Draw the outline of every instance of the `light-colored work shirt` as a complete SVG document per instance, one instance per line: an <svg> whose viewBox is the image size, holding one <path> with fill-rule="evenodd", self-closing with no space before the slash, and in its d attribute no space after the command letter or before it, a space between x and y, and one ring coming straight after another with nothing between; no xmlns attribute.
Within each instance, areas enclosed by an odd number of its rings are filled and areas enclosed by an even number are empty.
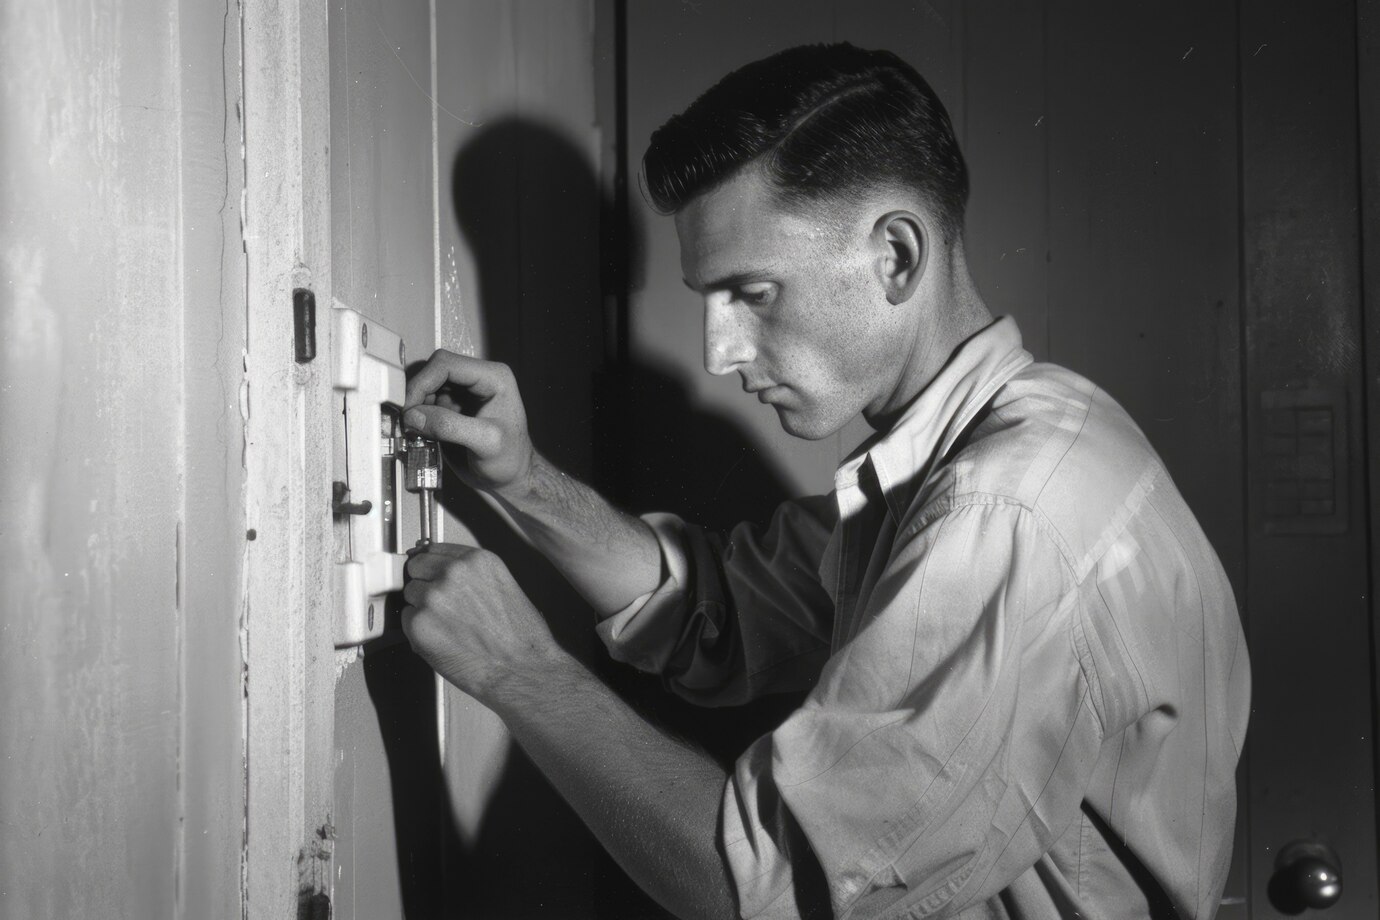
<svg viewBox="0 0 1380 920"><path fill-rule="evenodd" d="M834 917L1211 918L1225 885L1234 830L1235 770L1247 726L1249 663L1233 593L1219 560L1143 433L1109 396L1066 368L1031 362L1013 321L1005 317L965 342L890 431L858 452L836 472L834 495L784 503L765 530L740 524L726 541L667 515L648 515L660 541L667 578L656 590L599 625L613 656L661 674L678 693L703 704L737 703L771 691L812 687L804 705L743 753L726 784L721 841L744 917L793 917L827 896Z"/></svg>

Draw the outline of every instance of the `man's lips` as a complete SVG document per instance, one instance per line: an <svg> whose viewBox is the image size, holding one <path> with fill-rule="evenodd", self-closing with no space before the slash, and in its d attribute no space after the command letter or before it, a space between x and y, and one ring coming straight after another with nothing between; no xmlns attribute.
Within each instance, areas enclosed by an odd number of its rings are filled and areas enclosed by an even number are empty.
<svg viewBox="0 0 1380 920"><path fill-rule="evenodd" d="M759 401L765 404L770 402L773 394L779 394L779 391L784 390L784 386L779 384L765 384L765 385L753 387L745 387L747 392L758 396Z"/></svg>

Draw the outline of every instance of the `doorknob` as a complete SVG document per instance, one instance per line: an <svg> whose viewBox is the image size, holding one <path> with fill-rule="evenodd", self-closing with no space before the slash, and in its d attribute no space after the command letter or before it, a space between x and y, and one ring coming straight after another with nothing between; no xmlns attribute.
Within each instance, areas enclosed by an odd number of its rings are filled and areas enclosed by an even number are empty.
<svg viewBox="0 0 1380 920"><path fill-rule="evenodd" d="M1269 899L1276 908L1288 914L1301 913L1305 908L1324 909L1336 904L1342 893L1342 877L1339 857L1332 848L1318 840L1294 840L1280 850L1275 862L1275 871L1270 880L1268 888Z"/></svg>

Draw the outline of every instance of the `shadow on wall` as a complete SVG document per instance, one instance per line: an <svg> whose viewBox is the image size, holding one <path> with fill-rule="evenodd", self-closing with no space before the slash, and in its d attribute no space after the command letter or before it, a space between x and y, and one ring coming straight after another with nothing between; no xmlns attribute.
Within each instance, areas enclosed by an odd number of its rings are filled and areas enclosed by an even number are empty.
<svg viewBox="0 0 1380 920"><path fill-rule="evenodd" d="M616 357L625 350L609 340L626 328L615 305L626 300L626 265L637 265L640 235L630 226L622 254L606 245L621 218L602 191L588 156L558 131L535 121L511 117L487 123L460 152L452 168L452 202L476 267L486 332L486 357L511 365L521 386L534 441L545 456L632 510L668 510L721 530L741 520L765 521L786 489L735 424L691 405L686 384L654 368ZM626 877L525 756L516 751L508 760L474 845L464 844L450 816L444 778L436 767L435 706L426 668L402 644L365 660L392 771L397 849L408 916L645 918L665 916ZM484 501L451 478L441 499L485 547L501 555L534 604L546 614L557 640L651 720L728 762L799 703L779 697L737 709L700 710L668 695L656 680L610 661L591 629L595 616L545 559L528 547Z"/></svg>

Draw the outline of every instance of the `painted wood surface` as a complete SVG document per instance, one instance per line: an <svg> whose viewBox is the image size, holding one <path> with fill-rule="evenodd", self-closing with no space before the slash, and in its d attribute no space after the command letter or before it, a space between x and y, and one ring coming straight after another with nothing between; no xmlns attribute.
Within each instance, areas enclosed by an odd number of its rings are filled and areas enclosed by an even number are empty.
<svg viewBox="0 0 1380 920"><path fill-rule="evenodd" d="M436 61L439 287L437 335L441 346L512 365L525 399L533 442L551 459L577 476L591 475L602 406L595 403L595 381L604 357L599 239L608 203L599 185L601 130L596 124L593 4L488 1L436 6ZM445 775L454 823L447 838L445 903L456 917L646 916L649 907L486 709L452 688L446 688ZM508 525L460 486L445 494L457 540L473 540L500 553L535 604L547 614L559 639L587 658L593 656L590 613L556 573L510 532Z"/></svg>
<svg viewBox="0 0 1380 920"><path fill-rule="evenodd" d="M296 364L291 304L295 288L317 289L327 305L330 292L327 33L324 3L305 0L301 4L245 3L242 10L245 188L244 235L247 316L244 389L240 398L245 428L245 525L255 533L244 558L245 737L247 769L245 889L248 917L275 918L319 911L328 904L333 843L333 625L332 537L330 512L332 395L328 360Z"/></svg>
<svg viewBox="0 0 1380 920"><path fill-rule="evenodd" d="M244 313L239 221L238 146L238 17L232 10L165 4L17 2L0 7L0 357L0 537L7 602L0 620L0 916L239 917L243 816L239 604L244 528L240 396Z"/></svg>
<svg viewBox="0 0 1380 920"><path fill-rule="evenodd" d="M182 0L177 10L182 52L181 255L183 437L185 441L182 561L179 576L182 622L182 744L179 758L183 799L178 870L178 914L208 920L238 920L242 917L245 801L245 762L242 636L244 557L246 552L244 438L241 404L246 327L245 256L241 233L244 168L238 151L241 128L239 12L229 3L220 9L192 0Z"/></svg>
<svg viewBox="0 0 1380 920"><path fill-rule="evenodd" d="M329 7L332 293L336 300L401 335L412 361L424 359L433 348L435 280L432 85L432 13L428 2L385 3L378 0L344 0ZM395 635L362 649L338 652L340 671L334 692L334 822L337 832L333 910L341 919L438 915L434 896L441 869L439 827L443 826L445 805L439 786L434 684L429 671ZM418 533L417 502L402 501L403 534ZM417 797L433 795L429 820Z"/></svg>
<svg viewBox="0 0 1380 920"><path fill-rule="evenodd" d="M671 221L654 213L636 189L641 156L654 129L730 70L779 49L833 38L835 15L832 0L773 0L759 3L627 4L627 171L630 178L631 274L633 285L629 310L630 355L645 398L633 405L627 471L629 497L637 510L669 510L702 520L721 502L731 515L748 504L745 516L763 518L785 494L828 490L842 449L838 437L806 445L783 433L772 408L744 399L738 377L712 378L702 366L702 308L698 298L682 286L678 242ZM947 49L950 35L942 26L921 40Z"/></svg>
<svg viewBox="0 0 1380 920"><path fill-rule="evenodd" d="M1377 915L1375 792L1369 604L1370 581L1365 482L1364 396L1356 77L1356 17L1352 3L1300 11L1285 2L1243 6L1240 40L1242 101L1245 376L1248 470L1248 586L1255 712L1249 739L1252 916L1287 916L1264 898L1279 849L1292 840L1318 838L1331 845L1341 857L1345 892L1328 916L1364 919ZM1274 515L1279 435L1277 404L1291 396L1330 416L1330 426L1342 436L1330 446L1332 493L1341 508L1332 532L1306 532Z"/></svg>
<svg viewBox="0 0 1380 920"><path fill-rule="evenodd" d="M593 22L589 5L540 3L394 4L349 0L331 6L333 268L335 297L403 334L414 362L424 359L435 345L510 363L522 384L535 441L554 461L583 477L591 471L594 374L602 359L602 304L599 287L599 138L594 125ZM510 741L498 719L451 687L438 698L432 675L395 635L346 661L336 693L337 916L590 916L609 885L628 886L575 817ZM446 540L479 543L501 551L533 600L589 643L588 613L486 504L454 484L444 495ZM416 520L406 506L405 533Z"/></svg>
<svg viewBox="0 0 1380 920"><path fill-rule="evenodd" d="M1375 593L1376 573L1380 571L1380 508L1377 498L1380 488L1380 4L1375 0L1359 0L1357 7L1358 132L1359 140L1358 176L1361 193L1361 240L1364 347L1364 367L1368 465L1366 493L1369 515L1371 585L1368 595L1371 622L1375 623L1380 615L1380 600ZM1372 628L1372 663L1380 652L1380 632ZM1373 711L1380 711L1380 682L1374 682L1372 696Z"/></svg>

